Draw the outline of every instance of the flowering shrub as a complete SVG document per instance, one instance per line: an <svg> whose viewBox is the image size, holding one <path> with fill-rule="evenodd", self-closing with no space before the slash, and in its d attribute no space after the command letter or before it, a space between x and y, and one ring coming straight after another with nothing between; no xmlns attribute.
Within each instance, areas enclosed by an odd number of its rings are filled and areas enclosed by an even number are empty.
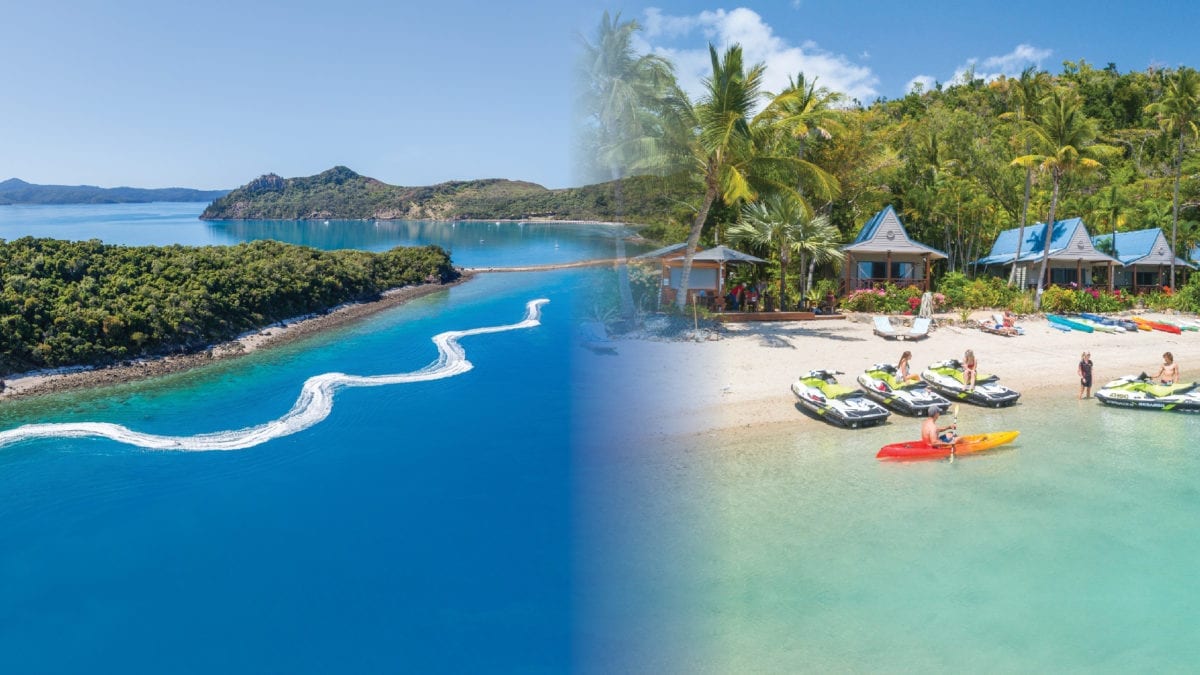
<svg viewBox="0 0 1200 675"><path fill-rule="evenodd" d="M842 302L842 306L846 309L851 311L868 312L876 312L882 307L886 292L882 289L860 289L853 292Z"/></svg>
<svg viewBox="0 0 1200 675"><path fill-rule="evenodd" d="M842 302L842 307L850 311L896 313L916 313L919 308L923 291L919 286L912 285L901 288L892 284L888 284L882 288L864 289L856 290ZM934 295L934 303L935 309L945 303L945 296L939 293Z"/></svg>
<svg viewBox="0 0 1200 675"><path fill-rule="evenodd" d="M1134 297L1118 289L1111 292L1102 289L1088 288L1081 290L1056 286L1052 286L1044 291L1042 299L1042 310L1052 313L1075 312L1113 312L1131 308L1134 303Z"/></svg>

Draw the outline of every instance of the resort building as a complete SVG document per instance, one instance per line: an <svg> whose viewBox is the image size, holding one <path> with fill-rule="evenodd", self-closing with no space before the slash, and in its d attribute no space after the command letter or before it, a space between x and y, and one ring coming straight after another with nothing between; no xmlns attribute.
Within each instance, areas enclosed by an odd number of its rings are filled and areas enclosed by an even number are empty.
<svg viewBox="0 0 1200 675"><path fill-rule="evenodd" d="M766 262L761 259L729 248L721 244L709 249L697 250L693 258L687 289L688 302L719 309L725 292L726 266L732 264L749 264ZM630 260L635 263L658 263L661 267L662 280L659 300L661 305L673 302L681 288L683 264L686 253L686 243L679 243L641 254Z"/></svg>
<svg viewBox="0 0 1200 675"><path fill-rule="evenodd" d="M1091 285L1094 266L1109 266L1109 278L1113 279L1112 269L1120 265L1120 261L1097 250L1081 218L1058 220L1051 231L1046 281L1042 286L1077 284L1081 286ZM1025 227L1018 258L1017 250L1019 227L1001 232L987 256L976 261L975 266L1002 270L1005 275L1011 266L1016 266L1015 279L1018 285L1028 287L1037 286L1037 276L1046 246L1047 228L1043 222Z"/></svg>
<svg viewBox="0 0 1200 675"><path fill-rule="evenodd" d="M943 252L912 240L892 206L888 205L865 223L854 241L841 249L846 255L844 266L845 271L844 290L847 294L861 288L870 288L880 284L917 285L928 292L930 279L930 269L932 261L946 259L947 255Z"/></svg>
<svg viewBox="0 0 1200 675"><path fill-rule="evenodd" d="M1179 268L1190 270L1194 266L1175 256L1163 232L1158 227L1130 232L1119 232L1115 234L1105 234L1093 236L1092 240L1098 249L1109 251L1124 266L1115 270L1111 286L1136 291L1143 289L1158 288L1170 283L1170 262L1174 259L1178 276Z"/></svg>

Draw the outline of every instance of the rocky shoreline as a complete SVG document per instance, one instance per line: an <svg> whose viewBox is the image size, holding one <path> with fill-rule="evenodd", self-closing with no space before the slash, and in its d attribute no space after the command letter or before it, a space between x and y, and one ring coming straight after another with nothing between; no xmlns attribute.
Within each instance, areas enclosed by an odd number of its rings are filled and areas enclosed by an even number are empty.
<svg viewBox="0 0 1200 675"><path fill-rule="evenodd" d="M200 352L147 359L99 368L68 368L19 374L4 379L5 386L0 398L7 399L27 398L68 391L114 385L177 373L249 354L256 350L284 345L325 330L349 324L417 298L441 291L469 280L474 276L472 272L464 270L459 279L447 284L429 284L403 287L384 292L378 300L340 305L323 314L300 317L264 328L231 341L219 344Z"/></svg>

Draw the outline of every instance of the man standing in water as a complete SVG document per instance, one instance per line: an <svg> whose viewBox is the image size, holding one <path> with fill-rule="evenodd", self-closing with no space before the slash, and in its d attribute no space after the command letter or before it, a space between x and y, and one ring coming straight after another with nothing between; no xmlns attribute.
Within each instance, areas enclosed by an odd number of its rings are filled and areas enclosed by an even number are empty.
<svg viewBox="0 0 1200 675"><path fill-rule="evenodd" d="M1164 363L1154 378L1164 385L1172 385L1177 383L1179 378L1179 366L1173 360L1173 356L1171 352L1167 352L1163 354Z"/></svg>

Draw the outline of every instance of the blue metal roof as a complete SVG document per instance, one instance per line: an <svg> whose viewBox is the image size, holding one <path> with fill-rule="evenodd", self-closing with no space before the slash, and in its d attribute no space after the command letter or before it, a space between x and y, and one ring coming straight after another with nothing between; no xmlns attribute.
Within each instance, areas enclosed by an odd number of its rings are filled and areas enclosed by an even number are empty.
<svg viewBox="0 0 1200 675"><path fill-rule="evenodd" d="M1018 262L1014 260L1020 228L1014 228L1000 233L987 257L975 261L976 265L1000 265ZM1019 262L1028 262L1040 259L1046 245L1046 224L1036 223L1025 227ZM1080 217L1056 221L1052 233L1050 248L1051 255L1059 251L1066 249L1077 228L1084 226Z"/></svg>
<svg viewBox="0 0 1200 675"><path fill-rule="evenodd" d="M902 220L890 203L866 222L853 242L842 247L842 250L852 250L859 244L871 241L876 235L881 225L889 213L893 213L906 241L914 247L932 254L937 259L944 259L948 257L945 252L916 241L909 236Z"/></svg>
<svg viewBox="0 0 1200 675"><path fill-rule="evenodd" d="M1189 255L1189 259L1193 262L1200 263L1200 245L1192 249Z"/></svg>
<svg viewBox="0 0 1200 675"><path fill-rule="evenodd" d="M1116 257L1123 265L1128 266L1150 255L1153 251L1153 246L1163 234L1160 228L1152 228L1138 231L1116 233ZM1092 236L1093 245L1097 245L1101 241L1110 241L1113 237L1113 233ZM1176 265L1192 266L1176 256Z"/></svg>
<svg viewBox="0 0 1200 675"><path fill-rule="evenodd" d="M889 211L895 213L894 208L889 204L867 221L854 241L853 244L864 242L870 240L873 236L879 225ZM896 213L898 221L900 216Z"/></svg>

